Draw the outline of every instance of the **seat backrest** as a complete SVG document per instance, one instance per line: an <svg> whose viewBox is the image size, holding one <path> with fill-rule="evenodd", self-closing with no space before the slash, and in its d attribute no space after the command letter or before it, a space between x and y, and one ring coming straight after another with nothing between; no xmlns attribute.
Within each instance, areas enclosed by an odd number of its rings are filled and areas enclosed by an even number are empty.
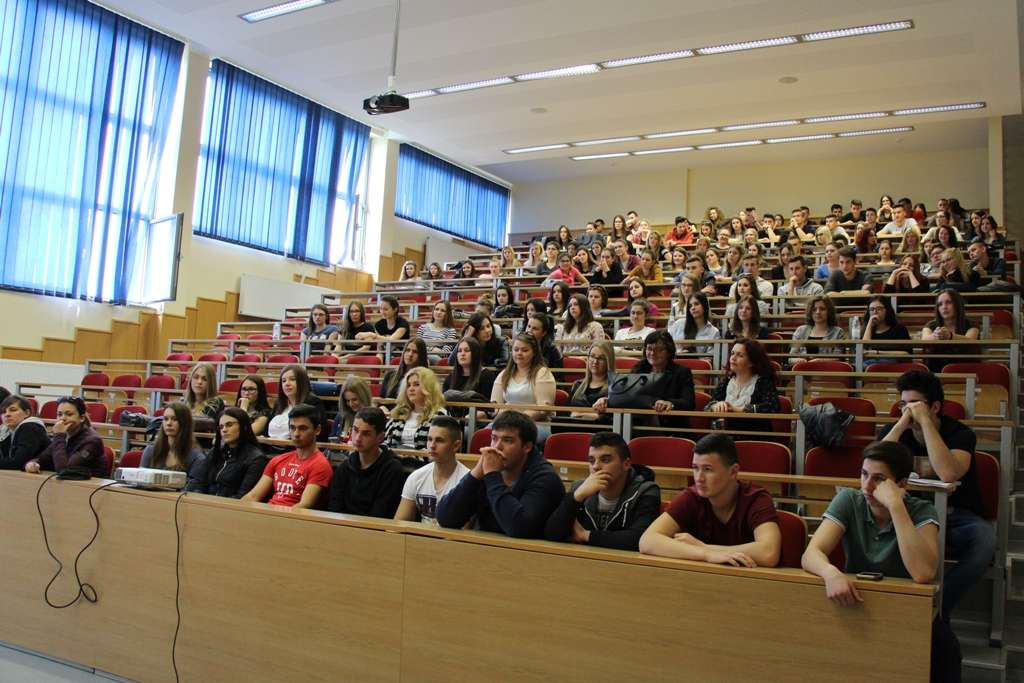
<svg viewBox="0 0 1024 683"><path fill-rule="evenodd" d="M702 391L694 391L695 401L694 411L703 411L710 402L711 398L710 394ZM690 417L688 420L691 427L695 429L710 429L711 418L697 417Z"/></svg>
<svg viewBox="0 0 1024 683"><path fill-rule="evenodd" d="M106 405L94 402L86 403L86 411L91 422L96 423L105 423L106 421L108 411Z"/></svg>
<svg viewBox="0 0 1024 683"><path fill-rule="evenodd" d="M143 383L142 379L140 376L132 374L128 374L124 375L117 375L112 381L111 386L118 387L141 387Z"/></svg>
<svg viewBox="0 0 1024 683"><path fill-rule="evenodd" d="M374 355L353 355L344 359L344 364L349 365L370 365L374 366L382 364L380 358ZM381 372L379 368L372 368L356 370L355 374L364 374L369 377L374 378L380 377Z"/></svg>
<svg viewBox="0 0 1024 683"><path fill-rule="evenodd" d="M1000 484L1000 466L998 460L991 454L984 452L975 452L975 465L977 481L980 489L985 518L991 520L997 519L999 510Z"/></svg>
<svg viewBox="0 0 1024 683"><path fill-rule="evenodd" d="M674 467L687 469L692 467L694 442L690 439L662 436L644 436L631 439L629 445L632 462L639 464L651 466Z"/></svg>
<svg viewBox="0 0 1024 683"><path fill-rule="evenodd" d="M221 340L241 340L241 335L234 333L221 333L216 336L216 339Z"/></svg>
<svg viewBox="0 0 1024 683"><path fill-rule="evenodd" d="M926 365L916 362L881 362L868 365L865 372L872 373L903 373L912 370L918 370L927 371L928 369Z"/></svg>
<svg viewBox="0 0 1024 683"><path fill-rule="evenodd" d="M839 372L852 373L854 370L850 364L843 361L828 359L813 359L806 361L800 361L795 364L792 369L795 372L799 372L807 374L819 372ZM846 386L852 386L853 378L823 376L818 380L822 382L831 382L844 384Z"/></svg>
<svg viewBox="0 0 1024 683"><path fill-rule="evenodd" d="M136 468L140 466L142 454L142 451L138 450L131 450L122 454L119 464L119 467L128 468Z"/></svg>
<svg viewBox="0 0 1024 683"><path fill-rule="evenodd" d="M291 364L296 364L300 361L297 355L291 354L272 354L267 356L266 362L270 363Z"/></svg>
<svg viewBox="0 0 1024 683"><path fill-rule="evenodd" d="M145 388L158 389L175 389L176 385L175 380L173 376L162 374L148 376L143 385Z"/></svg>
<svg viewBox="0 0 1024 683"><path fill-rule="evenodd" d="M243 380L239 379L230 379L222 381L219 385L218 390L219 393L228 394L237 394Z"/></svg>
<svg viewBox="0 0 1024 683"><path fill-rule="evenodd" d="M555 394L554 405L561 407L568 406L569 402L569 395L567 391L560 389L556 389Z"/></svg>
<svg viewBox="0 0 1024 683"><path fill-rule="evenodd" d="M104 446L103 450L104 464L104 476L108 479L111 475L113 470L114 460L114 452L112 448L108 446Z"/></svg>
<svg viewBox="0 0 1024 683"><path fill-rule="evenodd" d="M84 375L80 383L85 386L101 386L105 387L110 385L110 378L104 373L89 373Z"/></svg>
<svg viewBox="0 0 1024 683"><path fill-rule="evenodd" d="M565 432L550 435L544 445L544 456L549 460L566 460L587 462L591 434L586 432Z"/></svg>
<svg viewBox="0 0 1024 683"><path fill-rule="evenodd" d="M198 358L198 362L223 362L228 360L228 357L222 353L218 353L213 352L201 354Z"/></svg>
<svg viewBox="0 0 1024 683"><path fill-rule="evenodd" d="M781 549L778 567L797 568L801 568L801 559L808 541L808 532L805 520L797 514L783 510L777 510L776 512L781 534Z"/></svg>
<svg viewBox="0 0 1024 683"><path fill-rule="evenodd" d="M268 397L272 396L276 397L279 392L279 380L266 380L265 385Z"/></svg>
<svg viewBox="0 0 1024 683"><path fill-rule="evenodd" d="M329 355L312 355L307 357L306 362L307 365L319 365L332 366L338 363L337 359L333 356ZM329 377L333 377L336 373L336 368L332 367L327 367L323 369Z"/></svg>
<svg viewBox="0 0 1024 683"><path fill-rule="evenodd" d="M58 403L55 399L44 403L39 410L39 417L44 420L57 418Z"/></svg>
<svg viewBox="0 0 1024 683"><path fill-rule="evenodd" d="M191 362L193 358L192 354L188 353L180 352L176 352L174 353L170 353L165 356L165 361L187 361Z"/></svg>
<svg viewBox="0 0 1024 683"><path fill-rule="evenodd" d="M856 447L841 447L830 449L818 446L810 449L805 456L804 473L808 476L837 477L846 477L859 478L863 460L863 449Z"/></svg>
<svg viewBox="0 0 1024 683"><path fill-rule="evenodd" d="M563 369L576 369L585 370L586 366L586 358L578 356L563 356ZM578 373L564 373L560 375L560 379L570 383L575 382L583 378L583 372Z"/></svg>
<svg viewBox="0 0 1024 683"><path fill-rule="evenodd" d="M469 448L469 453L478 454L480 453L482 448L491 444L491 433L492 431L490 427L485 427L478 430L471 437Z"/></svg>
<svg viewBox="0 0 1024 683"><path fill-rule="evenodd" d="M615 364L616 370L621 371L629 371L640 362L640 357L616 357Z"/></svg>
<svg viewBox="0 0 1024 683"><path fill-rule="evenodd" d="M876 417L877 409L873 403L867 399L858 397L832 396L826 396L812 399L807 403L812 406L827 403L831 403L838 409L852 414L857 417ZM851 446L859 443L863 445L873 440L876 434L876 426L873 422L854 421L848 428L841 446Z"/></svg>
<svg viewBox="0 0 1024 683"><path fill-rule="evenodd" d="M776 474L791 474L791 453L789 448L781 444L765 441L736 441L737 453L741 471L747 471Z"/></svg>
<svg viewBox="0 0 1024 683"><path fill-rule="evenodd" d="M977 374L978 384L1000 385L1010 392L1010 375L1009 368L1002 363L986 362L976 362L974 363L949 363L943 367L942 374L950 373Z"/></svg>

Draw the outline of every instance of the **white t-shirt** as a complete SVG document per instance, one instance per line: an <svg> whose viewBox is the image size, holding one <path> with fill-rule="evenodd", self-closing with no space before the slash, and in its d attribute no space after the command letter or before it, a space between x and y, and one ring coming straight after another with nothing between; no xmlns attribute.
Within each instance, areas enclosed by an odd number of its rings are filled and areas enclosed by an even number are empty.
<svg viewBox="0 0 1024 683"><path fill-rule="evenodd" d="M268 424L267 435L269 438L280 439L289 439L289 420L290 408L281 413L272 417Z"/></svg>
<svg viewBox="0 0 1024 683"><path fill-rule="evenodd" d="M917 223L915 219L910 217L905 217L904 221L902 226L897 225L895 221L890 222L883 227L876 235L902 235L913 227L917 227Z"/></svg>
<svg viewBox="0 0 1024 683"><path fill-rule="evenodd" d="M436 517L437 504L440 499L456 487L463 477L471 471L460 461L440 492L436 491L433 480L434 463L432 462L411 473L407 478L401 494L402 499L414 501L422 521L437 526Z"/></svg>
<svg viewBox="0 0 1024 683"><path fill-rule="evenodd" d="M643 340L651 333L656 329L646 326L637 331L633 331L631 326L620 327L620 328L615 335L615 340L618 341Z"/></svg>

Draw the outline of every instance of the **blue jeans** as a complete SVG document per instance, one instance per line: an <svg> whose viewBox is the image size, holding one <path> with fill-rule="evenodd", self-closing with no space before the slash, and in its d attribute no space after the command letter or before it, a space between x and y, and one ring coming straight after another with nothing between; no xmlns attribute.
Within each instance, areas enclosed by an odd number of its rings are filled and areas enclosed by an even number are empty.
<svg viewBox="0 0 1024 683"><path fill-rule="evenodd" d="M945 574L942 605L943 617L948 619L951 612L966 593L978 580L982 578L990 565L996 548L996 534L993 524L968 510L953 508L947 516L947 547L958 562Z"/></svg>

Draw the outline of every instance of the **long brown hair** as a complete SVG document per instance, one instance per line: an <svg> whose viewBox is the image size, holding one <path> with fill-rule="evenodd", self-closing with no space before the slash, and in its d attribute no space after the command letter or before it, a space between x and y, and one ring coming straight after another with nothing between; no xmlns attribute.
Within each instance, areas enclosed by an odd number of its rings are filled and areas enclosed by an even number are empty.
<svg viewBox="0 0 1024 683"><path fill-rule="evenodd" d="M533 354L530 367L528 371L528 380L532 387L535 382L536 376L540 369L545 366L540 347L534 336L530 334L522 333L515 337L514 342L520 342L530 346ZM508 364L501 374L500 379L503 385L507 389L509 382L511 381L518 369L512 354L510 354L510 358Z"/></svg>
<svg viewBox="0 0 1024 683"><path fill-rule="evenodd" d="M165 409L172 410L178 425L178 433L172 444L162 428L158 432L153 445L153 457L150 463L153 468L184 471L191 452L195 445L193 421L192 415L188 405L184 402L176 401L168 404Z"/></svg>

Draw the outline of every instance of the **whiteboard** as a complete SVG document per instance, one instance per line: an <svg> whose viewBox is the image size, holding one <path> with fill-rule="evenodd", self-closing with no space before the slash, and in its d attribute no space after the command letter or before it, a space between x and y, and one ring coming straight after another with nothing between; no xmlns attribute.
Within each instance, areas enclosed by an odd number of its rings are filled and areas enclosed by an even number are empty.
<svg viewBox="0 0 1024 683"><path fill-rule="evenodd" d="M243 315L271 320L283 320L285 308L307 307L322 301L322 296L337 294L337 290L279 280L246 273L240 275L239 314Z"/></svg>

